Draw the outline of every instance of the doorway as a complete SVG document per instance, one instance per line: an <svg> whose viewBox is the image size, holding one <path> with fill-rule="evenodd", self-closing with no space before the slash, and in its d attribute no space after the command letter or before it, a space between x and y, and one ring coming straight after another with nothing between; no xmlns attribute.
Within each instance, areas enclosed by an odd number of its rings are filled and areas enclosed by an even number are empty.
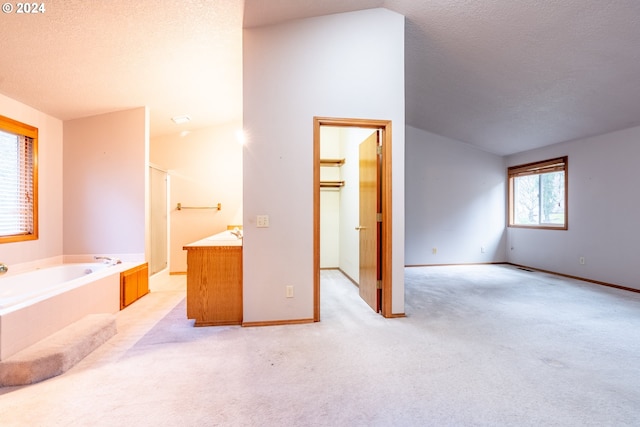
<svg viewBox="0 0 640 427"><path fill-rule="evenodd" d="M364 159L364 163L374 164L373 171L375 182L373 193L375 208L366 208L362 211L368 215L368 223L360 223L355 227L360 237L360 256L366 258L359 262L362 274L368 278L365 283L359 278L360 295L376 312L380 312L385 317L392 317L391 307L392 281L392 238L391 179L392 175L391 164L391 122L382 120L326 118L314 117L314 274L314 321L320 320L320 186L321 150L321 129L325 127L354 128L369 129L374 137L373 158ZM361 165L363 154L359 153ZM364 181L361 175L360 184ZM367 220L361 217L359 221ZM369 243L362 243L363 239ZM370 153L370 149L364 149ZM335 161L340 159L330 159ZM373 244L371 239L373 234Z"/></svg>

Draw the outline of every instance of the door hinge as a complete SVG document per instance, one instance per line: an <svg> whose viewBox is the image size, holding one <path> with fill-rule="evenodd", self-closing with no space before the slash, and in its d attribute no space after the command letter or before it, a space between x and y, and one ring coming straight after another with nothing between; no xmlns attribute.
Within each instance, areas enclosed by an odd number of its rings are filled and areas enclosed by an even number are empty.
<svg viewBox="0 0 640 427"><path fill-rule="evenodd" d="M376 283L376 288L378 289L382 289L382 280L378 280Z"/></svg>
<svg viewBox="0 0 640 427"><path fill-rule="evenodd" d="M382 155L382 146L378 145L380 146L376 146L376 151L377 155Z"/></svg>
<svg viewBox="0 0 640 427"><path fill-rule="evenodd" d="M376 216L376 221L378 222L382 222L382 213L377 213Z"/></svg>

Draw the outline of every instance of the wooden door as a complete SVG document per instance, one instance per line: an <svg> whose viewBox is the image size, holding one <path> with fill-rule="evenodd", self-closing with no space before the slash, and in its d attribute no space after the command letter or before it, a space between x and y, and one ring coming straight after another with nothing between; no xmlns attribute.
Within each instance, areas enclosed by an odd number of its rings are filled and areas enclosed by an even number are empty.
<svg viewBox="0 0 640 427"><path fill-rule="evenodd" d="M359 209L360 223L358 228L359 232L359 291L360 295L374 311L380 312L381 303L377 285L379 276L379 224L377 219L380 206L379 189L379 163L377 151L378 143L378 131L374 133L360 144L359 151L359 198L360 202Z"/></svg>

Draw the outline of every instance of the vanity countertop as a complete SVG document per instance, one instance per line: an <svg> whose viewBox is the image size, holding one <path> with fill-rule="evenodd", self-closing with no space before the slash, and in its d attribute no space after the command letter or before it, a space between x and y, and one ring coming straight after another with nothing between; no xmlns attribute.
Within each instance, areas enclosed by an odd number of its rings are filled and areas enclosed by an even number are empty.
<svg viewBox="0 0 640 427"><path fill-rule="evenodd" d="M216 234L197 241L183 246L183 249L197 248L202 247L241 247L242 245L243 239L238 237L231 232L233 230L228 230Z"/></svg>

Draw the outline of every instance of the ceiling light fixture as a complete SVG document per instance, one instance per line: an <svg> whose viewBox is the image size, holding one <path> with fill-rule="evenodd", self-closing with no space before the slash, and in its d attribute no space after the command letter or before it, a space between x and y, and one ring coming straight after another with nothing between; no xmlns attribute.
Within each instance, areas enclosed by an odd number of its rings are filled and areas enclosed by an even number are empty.
<svg viewBox="0 0 640 427"><path fill-rule="evenodd" d="M171 119L174 123L179 124L183 124L188 122L192 119L187 115L179 115L181 116L176 116Z"/></svg>

